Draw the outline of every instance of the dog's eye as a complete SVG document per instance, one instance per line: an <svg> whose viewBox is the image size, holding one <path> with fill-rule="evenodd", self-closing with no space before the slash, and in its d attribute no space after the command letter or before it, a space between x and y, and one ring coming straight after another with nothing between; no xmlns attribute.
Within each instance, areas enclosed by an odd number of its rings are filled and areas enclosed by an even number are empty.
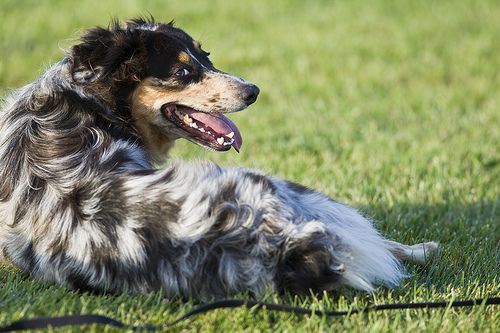
<svg viewBox="0 0 500 333"><path fill-rule="evenodd" d="M192 73L186 68L181 68L183 69L179 69L175 74L177 76L186 76Z"/></svg>

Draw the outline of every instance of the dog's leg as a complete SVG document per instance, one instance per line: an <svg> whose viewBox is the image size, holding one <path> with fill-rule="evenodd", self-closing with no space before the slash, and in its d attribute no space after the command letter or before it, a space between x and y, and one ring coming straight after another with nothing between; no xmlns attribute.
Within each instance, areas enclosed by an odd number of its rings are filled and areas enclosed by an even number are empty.
<svg viewBox="0 0 500 333"><path fill-rule="evenodd" d="M345 265L342 261L343 258L338 258L335 254L342 251L339 239L334 236L329 234L323 227L321 223L315 222L309 222L297 227L294 235L289 238L283 248L282 257L278 265L277 280L277 285L280 290L287 290L299 294L308 294L310 291L317 292L332 290L341 285L345 269Z"/></svg>
<svg viewBox="0 0 500 333"><path fill-rule="evenodd" d="M316 226L323 232L315 232L313 243L302 248L314 248L316 243L321 243L323 252L307 253L307 257L302 258L295 255L298 251L292 252L293 264L285 266L295 271L306 270L311 267L317 269L322 273L315 278L319 283L320 289L328 289L343 285L357 289L372 292L377 285L396 286L405 275L404 269L385 243L386 239L380 235L369 220L365 218L354 209L348 206L335 201L322 194L295 183L274 179L280 197L284 202L284 206L291 208L295 216L293 220L295 224ZM306 240L307 233L306 227L297 235ZM325 249L328 255L328 261L324 259ZM330 284L324 282L330 279Z"/></svg>
<svg viewBox="0 0 500 333"><path fill-rule="evenodd" d="M301 185L275 179L275 183L280 190L280 195L288 207L292 207L301 220L321 222L326 233L331 235L331 241L322 243L330 245L331 263L330 268L342 268L334 270L332 282L336 281L340 284L367 291L373 291L376 285L385 285L391 287L398 285L403 277L407 276L404 269L400 264L404 261L411 261L422 264L438 249L438 243L434 242L423 243L410 246L388 240L379 233L373 226L370 220L365 218L354 209L333 200L321 194ZM295 261L297 267L303 266L302 261L309 264L311 255L306 258ZM319 251L315 256L317 260L322 259L322 255ZM322 264L316 267L327 267ZM328 285L323 283L322 287Z"/></svg>
<svg viewBox="0 0 500 333"><path fill-rule="evenodd" d="M439 248L439 244L436 242L430 242L420 243L412 245L407 245L392 241L387 240L386 243L393 254L399 261L407 261L422 265L433 255L437 252Z"/></svg>

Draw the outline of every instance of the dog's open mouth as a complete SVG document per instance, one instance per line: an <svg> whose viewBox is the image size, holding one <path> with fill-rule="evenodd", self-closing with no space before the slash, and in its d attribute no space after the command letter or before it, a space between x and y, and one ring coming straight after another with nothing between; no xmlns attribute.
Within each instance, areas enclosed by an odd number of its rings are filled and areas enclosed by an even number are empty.
<svg viewBox="0 0 500 333"><path fill-rule="evenodd" d="M192 140L206 147L219 151L226 151L233 147L238 153L242 144L242 137L236 125L227 117L221 113L204 113L185 106L173 104L164 104L161 108L164 115L168 120L187 133L187 138Z"/></svg>

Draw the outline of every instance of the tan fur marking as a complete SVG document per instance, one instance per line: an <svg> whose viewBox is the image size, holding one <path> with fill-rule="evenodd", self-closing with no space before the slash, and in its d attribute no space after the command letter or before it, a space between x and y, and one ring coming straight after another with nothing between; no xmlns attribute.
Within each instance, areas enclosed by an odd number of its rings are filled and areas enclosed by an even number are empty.
<svg viewBox="0 0 500 333"><path fill-rule="evenodd" d="M186 52L182 51L181 51L178 56L178 60L183 63L188 64L191 62L191 58Z"/></svg>
<svg viewBox="0 0 500 333"><path fill-rule="evenodd" d="M151 156L157 159L161 159L165 157L173 146L176 138L178 137L166 135L159 125L161 122L161 110L154 108L154 101L158 100L161 96L160 92L156 91L143 83L136 88L131 98L132 114L134 125L137 130L147 149Z"/></svg>

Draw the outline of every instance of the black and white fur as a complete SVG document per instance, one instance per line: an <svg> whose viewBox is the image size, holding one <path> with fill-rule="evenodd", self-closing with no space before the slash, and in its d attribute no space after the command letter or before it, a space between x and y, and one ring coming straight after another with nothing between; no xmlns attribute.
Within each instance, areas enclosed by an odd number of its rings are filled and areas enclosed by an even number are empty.
<svg viewBox="0 0 500 333"><path fill-rule="evenodd" d="M203 298L247 291L257 295L267 290L300 293L335 289L343 285L371 292L377 285L396 286L406 274L400 262L408 259L421 263L438 245L432 242L408 246L387 240L356 210L303 186L266 175L260 171L236 168L224 169L209 162L167 161L162 169L155 168L154 163L170 149L174 140L182 136L202 145L162 116L160 110L165 103L175 102L206 113L237 111L254 102L259 90L248 82L215 69L200 45L178 28L148 20L138 19L122 25L114 23L108 28L93 28L64 57L37 80L11 94L4 103L0 125L0 244L4 257L37 279L59 283L75 289L109 292L148 292L162 288L167 295ZM190 67L180 73L177 65L183 58Z"/></svg>

